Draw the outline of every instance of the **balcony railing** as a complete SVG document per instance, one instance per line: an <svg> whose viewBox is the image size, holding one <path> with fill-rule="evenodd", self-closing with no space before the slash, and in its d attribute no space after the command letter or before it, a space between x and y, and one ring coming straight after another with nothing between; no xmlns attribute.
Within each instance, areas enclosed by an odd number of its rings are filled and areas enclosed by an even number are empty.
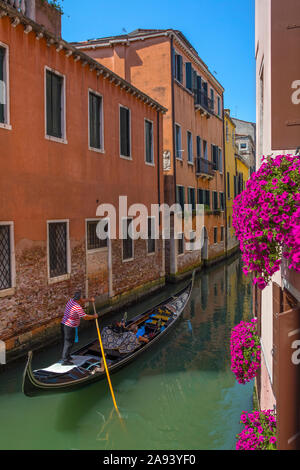
<svg viewBox="0 0 300 470"><path fill-rule="evenodd" d="M201 174L213 177L215 172L213 163L203 158L199 157L197 157L196 162L196 174L199 175Z"/></svg>
<svg viewBox="0 0 300 470"><path fill-rule="evenodd" d="M209 112L212 113L214 112L214 104L213 100L209 98L207 94L200 90L197 90L195 93L195 106L200 106Z"/></svg>
<svg viewBox="0 0 300 470"><path fill-rule="evenodd" d="M17 10L19 12L23 14L25 14L26 10L26 0L3 0L4 2L5 3L6 3Z"/></svg>

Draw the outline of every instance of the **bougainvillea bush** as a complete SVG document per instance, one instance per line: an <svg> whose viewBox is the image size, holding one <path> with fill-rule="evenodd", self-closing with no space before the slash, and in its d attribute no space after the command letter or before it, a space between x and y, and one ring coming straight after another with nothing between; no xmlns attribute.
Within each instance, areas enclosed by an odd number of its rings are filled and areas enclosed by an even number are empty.
<svg viewBox="0 0 300 470"><path fill-rule="evenodd" d="M300 272L300 156L286 155L280 155L275 158L263 157L261 169L254 173L246 184L246 190L236 197L233 206L233 226L240 244L244 266L243 270L246 275L250 273L254 274L253 283L258 285L259 289L264 289L269 282L273 274L278 271L283 257L289 259L289 267Z"/></svg>
<svg viewBox="0 0 300 470"><path fill-rule="evenodd" d="M253 319L249 322L241 321L236 327L232 329L230 342L231 356L231 370L235 375L237 380L240 384L244 384L252 380L255 376L260 366L261 354L261 349L259 336L257 334L257 319Z"/></svg>
<svg viewBox="0 0 300 470"><path fill-rule="evenodd" d="M241 416L241 424L244 424L245 426L242 432L235 437L237 437L236 450L276 450L276 418L275 413L271 410L264 410L260 411L255 411L251 413L243 412Z"/></svg>

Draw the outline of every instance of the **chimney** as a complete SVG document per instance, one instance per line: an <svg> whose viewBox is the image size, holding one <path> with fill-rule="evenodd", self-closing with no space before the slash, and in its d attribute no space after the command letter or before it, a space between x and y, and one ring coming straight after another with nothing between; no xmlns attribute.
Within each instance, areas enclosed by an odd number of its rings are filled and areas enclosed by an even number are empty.
<svg viewBox="0 0 300 470"><path fill-rule="evenodd" d="M46 30L47 30L53 34L57 37L61 38L61 20L62 12L58 8L51 4L46 0L26 0L26 15L31 19L37 23L44 26Z"/></svg>

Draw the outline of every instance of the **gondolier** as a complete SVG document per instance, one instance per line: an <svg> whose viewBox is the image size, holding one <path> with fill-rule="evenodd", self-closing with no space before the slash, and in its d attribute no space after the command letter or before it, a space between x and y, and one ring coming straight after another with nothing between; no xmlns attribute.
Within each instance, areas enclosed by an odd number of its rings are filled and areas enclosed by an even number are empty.
<svg viewBox="0 0 300 470"><path fill-rule="evenodd" d="M61 323L61 328L63 343L62 361L62 365L73 365L71 357L71 351L75 341L76 330L79 326L81 317L85 320L92 320L98 318L98 314L91 315L87 315L84 311L82 307L86 302L93 302L96 300L92 297L91 299L82 299L81 291L75 293L74 298L69 300L67 304L65 309L64 316Z"/></svg>

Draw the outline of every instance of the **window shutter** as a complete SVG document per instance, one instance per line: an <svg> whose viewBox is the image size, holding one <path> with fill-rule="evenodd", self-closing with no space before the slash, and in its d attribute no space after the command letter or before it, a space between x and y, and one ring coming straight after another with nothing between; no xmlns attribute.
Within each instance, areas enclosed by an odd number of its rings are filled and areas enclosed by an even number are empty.
<svg viewBox="0 0 300 470"><path fill-rule="evenodd" d="M197 73L194 69L192 72L192 90L195 96L197 95Z"/></svg>
<svg viewBox="0 0 300 470"><path fill-rule="evenodd" d="M181 55L178 55L178 67L179 65L178 74L178 78L181 83L183 82L183 60Z"/></svg>
<svg viewBox="0 0 300 470"><path fill-rule="evenodd" d="M176 75L176 61L175 50L173 46L172 49L172 69L173 79Z"/></svg>
<svg viewBox="0 0 300 470"><path fill-rule="evenodd" d="M222 149L219 149L217 148L219 155L219 170L222 174L223 170L223 162L222 153Z"/></svg>
<svg viewBox="0 0 300 470"><path fill-rule="evenodd" d="M48 70L46 73L46 101L47 129L47 133L48 135L52 135L52 129L53 125L52 124L52 75Z"/></svg>
<svg viewBox="0 0 300 470"><path fill-rule="evenodd" d="M5 53L5 49L0 47L0 81L3 82L4 82L4 66ZM5 119L4 110L4 100L2 101L0 95L0 122L3 123L4 123ZM5 82L3 87L0 84L0 94L3 93L5 93L5 88L4 89L5 84ZM4 94L3 98L5 99L5 94Z"/></svg>
<svg viewBox="0 0 300 470"><path fill-rule="evenodd" d="M200 189L198 189L198 203L200 204L204 204L204 190Z"/></svg>
<svg viewBox="0 0 300 470"><path fill-rule="evenodd" d="M197 85L196 102L197 104L201 104L201 91L202 83L201 85L202 79L201 81L201 76L197 76Z"/></svg>
<svg viewBox="0 0 300 470"><path fill-rule="evenodd" d="M207 205L210 209L210 192L209 190L205 190L205 205Z"/></svg>
<svg viewBox="0 0 300 470"><path fill-rule="evenodd" d="M197 138L197 157L201 157L201 139L198 135Z"/></svg>
<svg viewBox="0 0 300 470"><path fill-rule="evenodd" d="M145 121L145 125L146 141L146 162L149 163L153 163L153 157L152 150L153 146L152 137L152 123L149 121Z"/></svg>
<svg viewBox="0 0 300 470"><path fill-rule="evenodd" d="M53 135L56 137L61 138L62 136L61 115L62 109L61 104L62 94L61 96L62 88L62 81L61 77L55 76L57 75L52 74L52 84L53 92L52 90L53 106Z"/></svg>
<svg viewBox="0 0 300 470"><path fill-rule="evenodd" d="M191 92L192 90L192 64L190 62L186 62L185 66L186 68L186 88L188 88Z"/></svg>

